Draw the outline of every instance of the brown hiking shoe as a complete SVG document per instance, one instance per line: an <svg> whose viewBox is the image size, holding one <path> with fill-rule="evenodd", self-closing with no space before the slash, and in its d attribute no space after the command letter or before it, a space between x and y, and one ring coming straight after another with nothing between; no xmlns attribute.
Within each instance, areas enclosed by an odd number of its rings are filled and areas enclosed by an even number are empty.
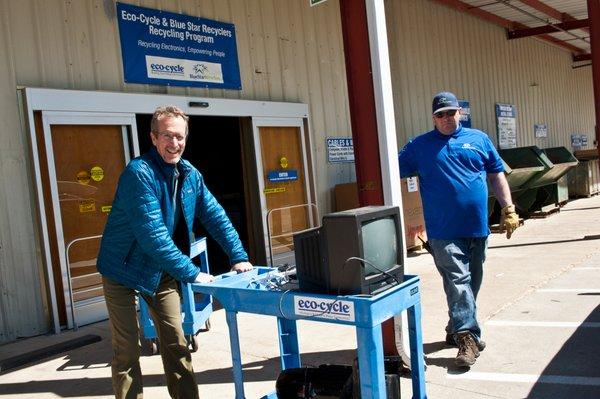
<svg viewBox="0 0 600 399"><path fill-rule="evenodd" d="M459 348L458 353L455 359L455 364L460 367L468 367L474 364L478 356L479 358L479 350L475 341L472 335L467 331L461 331L456 334L456 340Z"/></svg>
<svg viewBox="0 0 600 399"><path fill-rule="evenodd" d="M455 336L454 334L450 334L446 333L445 343L448 345L453 347L457 347L458 346L456 342ZM481 352L485 349L486 345L485 341L481 340L478 341L476 340L478 350Z"/></svg>

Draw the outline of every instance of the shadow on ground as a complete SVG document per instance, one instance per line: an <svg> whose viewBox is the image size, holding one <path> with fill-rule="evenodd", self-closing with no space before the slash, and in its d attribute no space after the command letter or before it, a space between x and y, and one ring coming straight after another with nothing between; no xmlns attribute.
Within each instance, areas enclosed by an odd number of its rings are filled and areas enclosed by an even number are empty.
<svg viewBox="0 0 600 399"><path fill-rule="evenodd" d="M450 357L428 357L427 355L438 352L445 349L449 348L445 341L437 341L439 342L425 343L423 346L425 357L425 362L427 366L435 366L440 367L446 369L449 374L461 374L467 372L470 368L461 367L457 367L454 363L454 356ZM453 355L456 355L456 350L453 350Z"/></svg>
<svg viewBox="0 0 600 399"><path fill-rule="evenodd" d="M582 327L578 328L562 347L543 371L540 377L526 397L532 399L569 398L600 398L600 341L597 328ZM583 322L600 322L600 306L597 306ZM579 295L585 296L586 292Z"/></svg>
<svg viewBox="0 0 600 399"><path fill-rule="evenodd" d="M31 381L16 383L0 383L0 390L2 396L21 395L34 395L44 393L52 393L59 397L65 398L74 397L94 397L112 395L112 383L109 377L101 378L83 378L42 381ZM244 364L244 382L275 381L281 370L279 357ZM73 355L63 356L68 361L58 370L65 371L95 367L109 367L111 351L99 351L104 354L98 356L97 347L92 357L87 351L80 351ZM336 351L302 354L302 364L308 366L317 366L321 364L342 364L351 365L355 355L355 350ZM198 384L214 384L233 383L232 367L196 372L196 380ZM166 380L163 374L144 374L143 383L145 388L156 387L165 387L166 394ZM193 356L202 356L200 351ZM88 361L93 357L93 362Z"/></svg>

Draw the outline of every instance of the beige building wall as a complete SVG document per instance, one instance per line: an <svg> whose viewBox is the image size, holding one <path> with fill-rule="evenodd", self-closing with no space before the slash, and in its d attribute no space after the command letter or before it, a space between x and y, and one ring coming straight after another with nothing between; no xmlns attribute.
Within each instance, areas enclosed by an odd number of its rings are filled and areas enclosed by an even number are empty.
<svg viewBox="0 0 600 399"><path fill-rule="evenodd" d="M42 263L33 186L34 178L29 168L30 158L26 132L19 115L18 86L87 90L154 93L237 99L300 102L310 104L310 123L319 203L323 211L330 208L332 184L354 180L354 163L329 165L326 160L325 136L347 136L351 134L346 85L339 3L333 0L312 8L307 0L199 0L127 1L136 5L231 23L235 25L242 86L242 91L124 84L115 2L111 0L0 0L0 119L3 123L0 139L0 315L0 342L46 332L49 328L48 305L45 300Z"/></svg>
<svg viewBox="0 0 600 399"><path fill-rule="evenodd" d="M573 69L570 52L533 38L507 40L504 29L480 19L459 12L432 0L385 0L398 141L400 147L413 137L432 128L431 113L431 97L441 90L453 91L459 98L470 101L473 127L483 130L497 143L495 119L495 102L514 104L517 110L517 146L536 145L541 148L564 146L570 149L570 137L572 133L587 134L590 147L594 140L594 110L591 66ZM548 138L534 138L534 124L547 124Z"/></svg>

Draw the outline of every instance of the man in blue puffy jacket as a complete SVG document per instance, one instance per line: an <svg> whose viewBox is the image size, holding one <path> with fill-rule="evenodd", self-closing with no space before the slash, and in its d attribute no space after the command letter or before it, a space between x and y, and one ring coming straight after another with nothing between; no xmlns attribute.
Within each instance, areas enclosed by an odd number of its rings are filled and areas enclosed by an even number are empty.
<svg viewBox="0 0 600 399"><path fill-rule="evenodd" d="M229 258L234 271L243 272L252 269L238 235L223 209L205 185L202 175L187 161L181 158L186 144L188 129L188 117L177 106L157 107L151 122L151 139L154 146L149 152L131 161L121 175L103 236L97 263L98 271L103 275L103 285L109 316L114 354L111 366L113 387L117 398L142 398L142 378L139 361L140 351L140 336L135 303L136 293L141 293L148 305L156 327L169 393L172 398L198 398L198 392L189 351L182 327L180 297L178 282L211 282L213 276L199 271L188 256L193 237L193 226L196 218L220 245Z"/></svg>
<svg viewBox="0 0 600 399"><path fill-rule="evenodd" d="M432 104L432 118L435 128L409 142L399 154L400 173L402 177L418 174L424 211L426 229L432 254L438 271L442 277L449 310L449 321L446 327L446 342L459 348L455 361L456 366L468 367L474 364L485 344L481 339L481 332L476 315L476 300L482 281L489 231L488 223L488 179L498 201L502 207L501 224L509 238L519 224L504 171L502 160L487 135L482 131L463 127L460 123L460 106L455 95L446 91L435 95Z"/></svg>

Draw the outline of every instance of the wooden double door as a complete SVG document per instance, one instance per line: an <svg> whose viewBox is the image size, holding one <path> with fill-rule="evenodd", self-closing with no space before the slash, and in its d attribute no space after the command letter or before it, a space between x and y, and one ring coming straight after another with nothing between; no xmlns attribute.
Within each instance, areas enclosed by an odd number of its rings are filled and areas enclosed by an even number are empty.
<svg viewBox="0 0 600 399"><path fill-rule="evenodd" d="M107 315L100 275L96 269L96 261L103 230L111 208L114 194L120 174L131 157L137 154L137 134L134 114L106 114L55 112L35 113L37 158L39 162L39 183L42 187L43 199L40 208L42 215L43 232L50 257L48 274L50 293L54 317L54 328L57 332L63 327L72 328L105 319Z"/></svg>
<svg viewBox="0 0 600 399"><path fill-rule="evenodd" d="M253 123L255 145L257 149L257 162L265 245L267 249L267 263L272 266L295 265L293 235L319 224L318 211L310 183L311 171L309 164L309 153L302 118L254 118Z"/></svg>
<svg viewBox="0 0 600 399"><path fill-rule="evenodd" d="M36 111L34 115L35 125L34 155L39 175L36 180L38 187L44 250L46 256L47 278L55 332L65 328L72 328L105 319L107 315L100 276L96 269L96 260L102 233L111 208L114 194L121 172L132 157L139 155L139 140L137 130L140 116L132 113L103 113ZM231 154L231 145L213 149L223 152L223 159L236 155L243 158L244 199L247 217L247 245L253 263L275 265L294 264L293 234L319 224L311 188L308 147L302 118L238 118L241 154Z"/></svg>

